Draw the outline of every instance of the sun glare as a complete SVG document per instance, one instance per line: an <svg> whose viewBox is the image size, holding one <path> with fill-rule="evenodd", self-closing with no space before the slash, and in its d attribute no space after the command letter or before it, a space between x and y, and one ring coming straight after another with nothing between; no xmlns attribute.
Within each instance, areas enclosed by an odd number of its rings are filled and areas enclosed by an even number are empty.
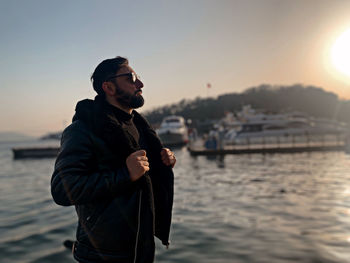
<svg viewBox="0 0 350 263"><path fill-rule="evenodd" d="M331 52L331 59L334 66L339 72L349 77L350 77L350 29L348 29L348 30L341 34L337 39L332 47Z"/></svg>

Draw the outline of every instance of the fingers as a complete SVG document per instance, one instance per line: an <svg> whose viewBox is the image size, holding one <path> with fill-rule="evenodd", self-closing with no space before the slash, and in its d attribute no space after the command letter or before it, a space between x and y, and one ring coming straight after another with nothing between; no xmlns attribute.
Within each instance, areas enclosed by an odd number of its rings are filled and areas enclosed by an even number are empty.
<svg viewBox="0 0 350 263"><path fill-rule="evenodd" d="M161 151L161 156L164 157L168 156L171 152L170 149L166 148L163 148Z"/></svg>
<svg viewBox="0 0 350 263"><path fill-rule="evenodd" d="M139 161L139 164L144 167L149 167L149 162L147 161Z"/></svg>
<svg viewBox="0 0 350 263"><path fill-rule="evenodd" d="M175 163L176 163L176 159L174 153L172 151L167 148L163 148L161 151L161 158L163 163L168 166L174 167Z"/></svg>
<svg viewBox="0 0 350 263"><path fill-rule="evenodd" d="M138 160L141 161L148 161L148 160L147 156L139 156L135 158Z"/></svg>
<svg viewBox="0 0 350 263"><path fill-rule="evenodd" d="M145 150L139 150L129 155L126 161L127 167L132 181L136 181L137 180L141 177L148 171L150 170L150 165L148 159L147 154ZM174 154L171 150L167 148L163 148L161 151L161 159L164 165L169 166L173 168L176 162L176 159Z"/></svg>
<svg viewBox="0 0 350 263"><path fill-rule="evenodd" d="M137 156L146 156L146 151L144 150L137 150L139 151L134 151L136 152L132 153L132 155Z"/></svg>
<svg viewBox="0 0 350 263"><path fill-rule="evenodd" d="M130 157L136 161L142 163L146 164L144 165L149 165L148 161L148 157L146 155L146 151L144 150L140 150L138 151L137 151L133 153L128 157Z"/></svg>
<svg viewBox="0 0 350 263"><path fill-rule="evenodd" d="M138 165L139 165L140 172L142 175L146 172L150 170L149 163L148 161L139 161Z"/></svg>
<svg viewBox="0 0 350 263"><path fill-rule="evenodd" d="M144 170L144 173L150 170L149 165L145 166L143 166Z"/></svg>
<svg viewBox="0 0 350 263"><path fill-rule="evenodd" d="M149 164L148 159L146 155L146 151L142 150L140 150L128 155L130 156L126 159L126 163L130 176L131 180L134 181L138 180L139 178L145 174L145 172L149 171Z"/></svg>

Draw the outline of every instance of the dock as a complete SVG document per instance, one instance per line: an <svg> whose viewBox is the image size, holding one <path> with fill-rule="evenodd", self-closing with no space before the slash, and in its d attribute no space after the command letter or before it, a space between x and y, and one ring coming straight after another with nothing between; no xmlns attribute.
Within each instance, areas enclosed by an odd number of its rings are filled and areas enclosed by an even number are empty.
<svg viewBox="0 0 350 263"><path fill-rule="evenodd" d="M49 158L56 157L58 154L60 148L58 147L33 147L31 148L13 148L12 150L14 155L14 159L37 158Z"/></svg>
<svg viewBox="0 0 350 263"><path fill-rule="evenodd" d="M264 154L283 153L315 152L316 151L346 151L348 147L344 141L340 142L326 142L292 143L284 143L262 144L250 144L230 145L226 145L221 148L213 149L209 149L205 148L203 142L199 141L188 144L188 150L192 156L205 155L215 155L238 154L249 154L260 153Z"/></svg>

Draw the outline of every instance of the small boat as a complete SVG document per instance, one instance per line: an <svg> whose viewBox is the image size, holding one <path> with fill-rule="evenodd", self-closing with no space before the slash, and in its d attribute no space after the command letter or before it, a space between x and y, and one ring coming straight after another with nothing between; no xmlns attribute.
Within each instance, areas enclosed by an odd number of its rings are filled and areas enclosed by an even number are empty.
<svg viewBox="0 0 350 263"><path fill-rule="evenodd" d="M49 133L39 138L41 140L60 140L62 135L62 131L59 132Z"/></svg>
<svg viewBox="0 0 350 263"><path fill-rule="evenodd" d="M170 115L172 116L165 117L162 122L159 129L158 128L157 133L164 145L169 146L179 146L184 145L188 143L188 133L184 118L180 116Z"/></svg>
<svg viewBox="0 0 350 263"><path fill-rule="evenodd" d="M58 147L33 147L31 148L13 148L12 150L14 155L14 159L34 158L47 158L56 157L58 154L60 148Z"/></svg>

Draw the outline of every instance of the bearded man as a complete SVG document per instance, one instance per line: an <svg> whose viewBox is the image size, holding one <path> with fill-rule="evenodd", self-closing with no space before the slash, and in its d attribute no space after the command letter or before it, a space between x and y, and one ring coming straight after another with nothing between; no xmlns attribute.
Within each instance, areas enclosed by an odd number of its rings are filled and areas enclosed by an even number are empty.
<svg viewBox="0 0 350 263"><path fill-rule="evenodd" d="M51 192L54 200L57 204L65 206L75 205L78 218L78 224L73 251L74 258L80 262L146 262L153 262L155 249L154 236L158 237L164 245L168 246L173 200L173 189L174 177L172 169L176 161L173 153L163 146L155 132L144 118L135 109L144 105L142 94L143 83L130 66L126 58L117 57L102 61L95 70L91 78L94 90L98 93L94 100L86 99L78 102L72 124L67 127L62 134L61 147L55 166L51 181Z"/></svg>

